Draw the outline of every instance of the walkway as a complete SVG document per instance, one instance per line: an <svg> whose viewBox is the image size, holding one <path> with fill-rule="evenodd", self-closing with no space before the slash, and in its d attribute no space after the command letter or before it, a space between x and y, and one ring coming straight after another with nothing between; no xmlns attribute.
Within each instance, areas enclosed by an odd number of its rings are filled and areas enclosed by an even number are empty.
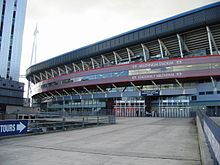
<svg viewBox="0 0 220 165"><path fill-rule="evenodd" d="M194 119L187 118L183 119L145 118L119 118L116 125L111 125L71 131L23 137L0 140L0 164L3 165L46 165L112 165L144 165L148 164L153 165L195 165L200 164L200 157L199 153L196 128Z"/></svg>

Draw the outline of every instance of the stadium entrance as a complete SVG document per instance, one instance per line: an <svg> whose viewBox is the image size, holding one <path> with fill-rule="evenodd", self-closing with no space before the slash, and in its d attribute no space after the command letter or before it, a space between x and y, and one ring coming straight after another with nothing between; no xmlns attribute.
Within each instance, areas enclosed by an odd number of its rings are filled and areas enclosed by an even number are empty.
<svg viewBox="0 0 220 165"><path fill-rule="evenodd" d="M168 117L173 118L171 117L177 118L186 117L190 117L191 106L190 105L190 97L188 96L176 96L174 97L160 97L159 100L159 107L158 114L159 112L159 117Z"/></svg>
<svg viewBox="0 0 220 165"><path fill-rule="evenodd" d="M179 118L190 117L191 115L190 96L144 96L146 97L128 98L123 98L116 100L115 99L114 107L115 115L118 117L162 117L175 118Z"/></svg>
<svg viewBox="0 0 220 165"><path fill-rule="evenodd" d="M145 115L145 100L144 100L141 98L122 98L122 100L115 100L114 110L117 117L144 117Z"/></svg>

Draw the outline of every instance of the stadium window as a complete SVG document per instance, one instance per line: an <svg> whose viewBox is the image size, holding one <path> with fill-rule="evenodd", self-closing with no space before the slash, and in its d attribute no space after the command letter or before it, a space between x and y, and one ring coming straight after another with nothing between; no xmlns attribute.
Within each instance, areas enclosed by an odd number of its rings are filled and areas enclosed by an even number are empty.
<svg viewBox="0 0 220 165"><path fill-rule="evenodd" d="M206 91L206 95L212 95L213 93L213 91Z"/></svg>
<svg viewBox="0 0 220 165"><path fill-rule="evenodd" d="M193 101L197 100L197 96L193 96L192 95L191 100L195 100Z"/></svg>
<svg viewBox="0 0 220 165"><path fill-rule="evenodd" d="M199 92L199 95L205 95L205 92Z"/></svg>

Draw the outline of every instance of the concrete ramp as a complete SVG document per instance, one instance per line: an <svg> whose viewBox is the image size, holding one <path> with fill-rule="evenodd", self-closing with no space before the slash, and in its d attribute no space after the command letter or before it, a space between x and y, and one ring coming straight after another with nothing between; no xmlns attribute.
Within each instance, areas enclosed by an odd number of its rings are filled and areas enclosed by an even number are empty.
<svg viewBox="0 0 220 165"><path fill-rule="evenodd" d="M0 151L0 155L1 165L16 165L20 164L25 165L40 165L44 164L51 165L126 165L147 165L145 164L154 165L187 165L200 164L200 157L199 153L196 127L194 119L190 118L118 118L116 125L103 126L79 130L70 131L33 136L29 136L9 139L0 141L1 150Z"/></svg>

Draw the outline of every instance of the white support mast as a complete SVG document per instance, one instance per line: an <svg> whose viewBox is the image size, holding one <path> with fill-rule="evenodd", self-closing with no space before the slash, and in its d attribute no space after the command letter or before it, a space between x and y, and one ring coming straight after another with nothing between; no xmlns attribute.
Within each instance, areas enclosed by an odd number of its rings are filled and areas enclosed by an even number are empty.
<svg viewBox="0 0 220 165"><path fill-rule="evenodd" d="M34 64L36 64L37 60L36 56L37 54L36 55L37 51L37 34L39 33L37 25L37 23L34 31L34 35L33 33L34 37L32 48L31 58L30 62L30 66ZM31 83L29 79L28 81L28 88L27 95L27 99L30 99L31 87Z"/></svg>

